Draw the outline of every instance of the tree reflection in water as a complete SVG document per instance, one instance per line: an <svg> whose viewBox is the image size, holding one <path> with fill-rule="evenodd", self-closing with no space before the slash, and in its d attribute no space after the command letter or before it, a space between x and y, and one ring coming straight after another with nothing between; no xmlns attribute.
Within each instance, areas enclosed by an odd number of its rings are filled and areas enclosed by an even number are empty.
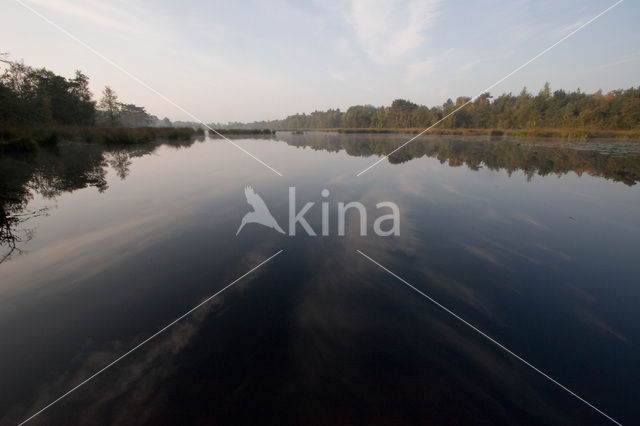
<svg viewBox="0 0 640 426"><path fill-rule="evenodd" d="M122 146L70 143L51 149L42 149L30 156L0 157L0 263L23 251L22 246L33 237L33 229L25 226L30 219L46 214L46 208L30 210L26 207L36 194L47 200L53 200L63 193L94 186L101 193L109 189L106 177L108 167L112 168L122 181L129 175L132 158L148 155L164 143L180 149L190 147L199 138L188 141L170 141ZM483 137L428 136L414 141L388 158L391 164L399 164L425 156L435 158L451 167L467 166L471 171L486 168L497 171L505 170L510 174L522 170L529 181L535 175L545 176L550 174L563 175L571 172L601 177L633 186L640 180L640 151L634 142L606 140L574 141L514 139ZM301 135L282 132L277 135L277 139L295 147L306 147L333 152L343 151L352 156L364 157L384 155L406 141L407 134L344 134L324 132L308 132Z"/></svg>
<svg viewBox="0 0 640 426"><path fill-rule="evenodd" d="M63 193L94 186L100 193L109 189L106 177L108 167L113 168L119 178L123 180L128 176L132 158L144 156L153 152L163 143L138 144L134 146L108 146L96 144L69 143L58 146L53 149L41 149L31 155L6 156L0 157L0 264L15 255L23 253L25 244L33 238L35 228L27 226L31 219L47 214L48 208L29 209L28 205L36 195L52 202ZM170 141L171 146L189 146L199 139L193 139L189 141Z"/></svg>

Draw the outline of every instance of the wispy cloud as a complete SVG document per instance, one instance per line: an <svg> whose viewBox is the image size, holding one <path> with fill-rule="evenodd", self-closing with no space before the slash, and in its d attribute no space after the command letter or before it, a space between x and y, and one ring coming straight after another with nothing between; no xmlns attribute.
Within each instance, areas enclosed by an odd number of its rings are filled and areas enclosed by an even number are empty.
<svg viewBox="0 0 640 426"><path fill-rule="evenodd" d="M350 18L359 43L366 54L375 61L381 63L395 60L421 45L425 39L425 34L436 15L439 0L410 1L396 0L353 0L351 5Z"/></svg>
<svg viewBox="0 0 640 426"><path fill-rule="evenodd" d="M127 0L22 0L61 26L209 122L248 121L283 117L291 113L366 103L381 105L401 96L426 105L441 104L446 98L472 94L537 50L565 35L600 10L593 2L573 3L528 0L460 3L435 0L280 0L273 2L213 2L194 0L186 5L175 2L131 2ZM551 81L556 88L608 91L637 84L637 40L632 19L640 8L640 3L628 2L579 36L555 58L541 59L536 67L524 71L492 91L494 95L541 85L540 81ZM104 64L45 25L16 2L3 2L2 50L32 66L44 66L62 75L71 75L76 67L91 77L92 92L99 94L105 84L113 86L123 100L146 106L149 112L175 120L189 117Z"/></svg>
<svg viewBox="0 0 640 426"><path fill-rule="evenodd" d="M438 60L435 56L427 59L420 61L415 62L409 65L406 78L406 84L410 86L419 85L423 85L429 77L435 70L438 64Z"/></svg>
<svg viewBox="0 0 640 426"><path fill-rule="evenodd" d="M457 71L461 73L465 73L472 70L473 69L478 65L481 63L486 61L488 59L482 58L473 60L464 63L460 66L458 67Z"/></svg>
<svg viewBox="0 0 640 426"><path fill-rule="evenodd" d="M128 33L143 33L149 30L148 26L140 19L131 12L132 7L119 7L118 2L106 2L98 0L91 0L80 2L75 2L67 0L29 0L28 3L34 6L52 10L71 17L77 18L84 22L95 24L110 30Z"/></svg>

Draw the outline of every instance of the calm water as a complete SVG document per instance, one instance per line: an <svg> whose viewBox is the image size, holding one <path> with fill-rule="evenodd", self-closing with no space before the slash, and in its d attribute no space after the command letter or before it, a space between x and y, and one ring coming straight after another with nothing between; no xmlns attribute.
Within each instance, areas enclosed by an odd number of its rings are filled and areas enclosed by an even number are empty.
<svg viewBox="0 0 640 426"><path fill-rule="evenodd" d="M604 417L500 349L355 252L361 250L624 424L640 424L640 189L640 158L637 145L617 142L491 141L486 138L426 137L359 177L354 175L406 139L406 135L345 135L314 133L302 135L278 134L275 139L244 139L237 142L284 174L277 176L223 140L207 140L181 146L162 144L107 150L97 145L63 144L55 151L42 150L36 157L0 159L0 195L7 220L3 219L0 274L0 425L18 423L274 253L282 253L231 288L34 419L31 424L441 424L609 424ZM298 208L309 200L316 203L306 217L318 233L321 227L321 201L329 201L330 237L310 237L300 229L294 238L253 223L234 236L243 215L250 210L242 190L249 184L260 194L279 223L287 229L288 187L295 186ZM395 201L401 211L400 236L380 237L371 232L379 201ZM358 215L348 216L346 236L337 236L337 202L361 201L369 211L369 236L359 236ZM324 188L331 191L327 200L319 195Z"/></svg>

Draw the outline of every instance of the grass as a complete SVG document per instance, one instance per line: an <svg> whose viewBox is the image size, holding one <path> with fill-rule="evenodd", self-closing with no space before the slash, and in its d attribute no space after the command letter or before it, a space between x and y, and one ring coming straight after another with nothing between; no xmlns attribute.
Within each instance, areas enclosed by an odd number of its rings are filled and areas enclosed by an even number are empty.
<svg viewBox="0 0 640 426"><path fill-rule="evenodd" d="M39 147L52 148L60 141L78 141L111 145L131 145L151 142L155 140L176 141L187 141L194 137L204 137L204 129L166 127L165 128L151 127L139 128L56 126L0 126L0 154L34 153ZM606 130L590 128L545 128L523 129L483 129L463 128L449 129L437 127L429 130L428 134L441 135L487 135L492 138L511 137L547 137L581 139L600 138L640 139L640 129L630 130ZM423 128L392 129L388 128L335 128L333 129L317 129L324 131L332 131L342 133L402 133L417 134L423 131ZM273 135L273 131L269 129L216 129L221 135ZM294 130L294 134L302 134L303 130ZM210 132L210 137L216 137L215 132Z"/></svg>
<svg viewBox="0 0 640 426"><path fill-rule="evenodd" d="M215 129L216 132L223 135L271 135L276 133L270 129ZM211 138L216 136L215 132L210 132Z"/></svg>
<svg viewBox="0 0 640 426"><path fill-rule="evenodd" d="M61 141L77 141L110 145L129 145L147 143L155 140L186 141L194 137L201 137L205 134L202 129L182 128L157 128L153 127L139 128L97 127L53 126L6 126L0 128L0 154L7 154L28 153L37 151L39 147L54 147Z"/></svg>

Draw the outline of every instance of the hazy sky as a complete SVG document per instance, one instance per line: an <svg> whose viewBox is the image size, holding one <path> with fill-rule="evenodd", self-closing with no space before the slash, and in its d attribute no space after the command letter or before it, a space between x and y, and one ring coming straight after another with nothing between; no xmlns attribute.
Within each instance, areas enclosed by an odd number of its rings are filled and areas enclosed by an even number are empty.
<svg viewBox="0 0 640 426"><path fill-rule="evenodd" d="M34 8L206 122L247 121L279 118L295 113L360 104L387 105L398 96L431 106L461 95L473 96L616 1L612 0L523 0L449 1L423 0L281 1L216 1L24 0ZM499 86L491 93L518 92L526 85L534 93L548 80L554 89L610 90L640 85L640 3L628 0ZM190 118L57 30L13 0L1 0L0 49L32 66L43 66L70 78L77 68L89 75L96 99L105 85L110 84L122 101L145 106L150 113L175 120Z"/></svg>

